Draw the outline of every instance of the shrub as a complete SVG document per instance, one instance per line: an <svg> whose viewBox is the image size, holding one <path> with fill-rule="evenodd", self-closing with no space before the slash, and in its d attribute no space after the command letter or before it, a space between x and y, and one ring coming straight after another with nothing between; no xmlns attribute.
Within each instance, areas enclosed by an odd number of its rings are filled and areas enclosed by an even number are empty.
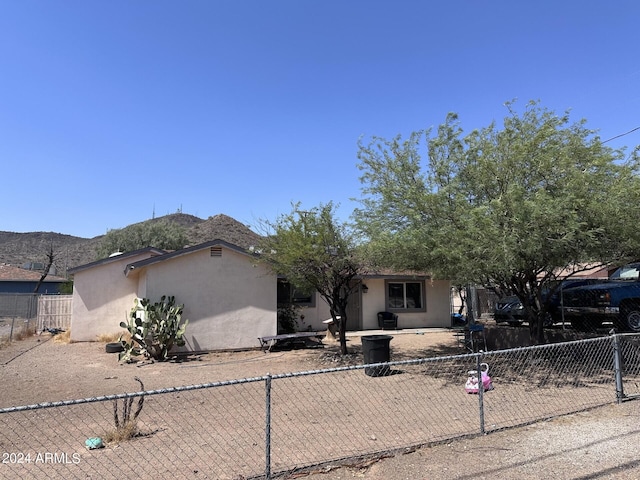
<svg viewBox="0 0 640 480"><path fill-rule="evenodd" d="M291 303L279 304L277 308L278 332L279 334L284 333L292 333L297 331L298 327L298 320L297 322L300 307Z"/></svg>
<svg viewBox="0 0 640 480"><path fill-rule="evenodd" d="M181 321L184 305L175 305L175 296L162 296L160 301L152 304L147 298L137 299L129 315L128 322L121 322L120 326L126 329L131 337L129 341L123 339L124 335L120 337L124 350L119 356L120 361L131 361L133 356L145 355L143 357L161 361L166 361L173 346L185 346L184 334L189 320Z"/></svg>
<svg viewBox="0 0 640 480"><path fill-rule="evenodd" d="M53 337L54 344L55 343L67 344L72 343L70 335L70 330L68 330L57 334Z"/></svg>

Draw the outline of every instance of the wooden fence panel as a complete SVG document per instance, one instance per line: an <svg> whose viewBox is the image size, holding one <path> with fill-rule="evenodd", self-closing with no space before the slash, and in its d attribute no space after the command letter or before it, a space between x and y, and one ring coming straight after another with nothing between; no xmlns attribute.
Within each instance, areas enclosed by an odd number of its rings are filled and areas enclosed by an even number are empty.
<svg viewBox="0 0 640 480"><path fill-rule="evenodd" d="M41 331L47 328L52 329L56 329L69 330L71 325L72 303L72 295L41 295L38 300L37 331Z"/></svg>

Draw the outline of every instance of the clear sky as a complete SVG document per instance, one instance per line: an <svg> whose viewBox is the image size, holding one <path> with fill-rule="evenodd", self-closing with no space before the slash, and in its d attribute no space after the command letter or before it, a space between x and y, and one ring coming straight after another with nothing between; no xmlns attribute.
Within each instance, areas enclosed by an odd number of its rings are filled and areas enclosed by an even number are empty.
<svg viewBox="0 0 640 480"><path fill-rule="evenodd" d="M296 200L307 208L331 201L340 204L339 214L347 218L355 206L349 199L361 196L356 154L359 137L389 137L439 125L449 112L457 112L466 132L505 117L504 102L516 98L522 107L530 99L560 113L570 108L572 121L585 118L604 140L640 127L640 1L592 1L364 0L0 0L0 164L2 168L0 230L18 232L51 231L85 237L178 211L206 218L221 212L249 225L287 213ZM640 130L608 143L615 148L640 144Z"/></svg>

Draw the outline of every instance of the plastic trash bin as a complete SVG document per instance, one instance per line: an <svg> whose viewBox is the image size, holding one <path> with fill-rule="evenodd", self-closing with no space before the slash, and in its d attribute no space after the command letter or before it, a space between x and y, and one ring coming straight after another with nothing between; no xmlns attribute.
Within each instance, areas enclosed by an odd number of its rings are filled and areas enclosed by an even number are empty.
<svg viewBox="0 0 640 480"><path fill-rule="evenodd" d="M388 335L369 335L361 337L364 360L364 365L371 364L390 362L390 342L393 337ZM374 367L365 367L364 371L366 375L374 377L388 375L389 373L389 366L376 366Z"/></svg>

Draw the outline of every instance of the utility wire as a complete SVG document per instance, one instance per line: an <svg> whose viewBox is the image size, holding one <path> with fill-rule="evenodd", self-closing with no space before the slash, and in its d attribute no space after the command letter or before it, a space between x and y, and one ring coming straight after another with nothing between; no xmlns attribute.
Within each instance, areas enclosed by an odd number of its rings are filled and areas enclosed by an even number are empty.
<svg viewBox="0 0 640 480"><path fill-rule="evenodd" d="M613 137L607 140L602 142L603 144L615 139L616 139L629 134L635 131L640 129L640 127L637 127L627 132Z"/></svg>

